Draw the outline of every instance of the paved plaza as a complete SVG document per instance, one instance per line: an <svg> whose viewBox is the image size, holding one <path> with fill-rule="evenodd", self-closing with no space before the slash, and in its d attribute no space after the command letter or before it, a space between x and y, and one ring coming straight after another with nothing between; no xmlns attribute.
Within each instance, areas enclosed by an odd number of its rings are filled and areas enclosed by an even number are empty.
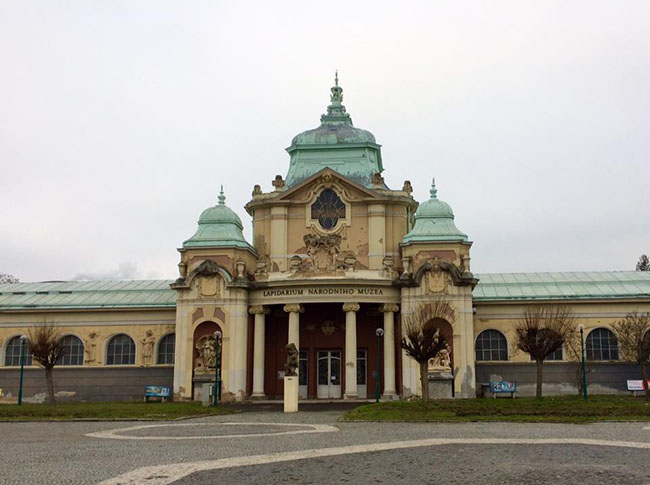
<svg viewBox="0 0 650 485"><path fill-rule="evenodd" d="M338 421L342 409L319 411L311 410L289 415L273 411L253 410L232 415L170 422L82 422L0 423L2 472L0 483L23 484L57 483L78 484L98 483L195 484L228 483L411 483L650 483L650 473L645 465L650 457L650 423L608 423L581 425L494 423L429 424L425 423L343 423Z"/></svg>

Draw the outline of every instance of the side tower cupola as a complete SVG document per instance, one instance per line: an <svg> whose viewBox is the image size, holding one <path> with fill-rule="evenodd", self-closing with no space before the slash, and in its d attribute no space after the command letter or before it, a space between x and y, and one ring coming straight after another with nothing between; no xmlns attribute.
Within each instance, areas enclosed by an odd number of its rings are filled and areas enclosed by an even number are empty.
<svg viewBox="0 0 650 485"><path fill-rule="evenodd" d="M430 190L430 199L422 203L417 210L415 217L415 222L413 228L404 236L403 241L404 244L415 242L452 241L468 241L468 236L460 231L456 226L454 222L454 215L451 207L446 202L442 201L437 198L437 190L435 186L435 180L433 180Z"/></svg>
<svg viewBox="0 0 650 485"><path fill-rule="evenodd" d="M218 204L203 211L198 221L198 228L195 234L190 238L183 242L183 249L192 248L223 247L238 247L253 250L251 245L246 241L243 235L243 227L241 219L225 204L225 197L222 185L218 200Z"/></svg>

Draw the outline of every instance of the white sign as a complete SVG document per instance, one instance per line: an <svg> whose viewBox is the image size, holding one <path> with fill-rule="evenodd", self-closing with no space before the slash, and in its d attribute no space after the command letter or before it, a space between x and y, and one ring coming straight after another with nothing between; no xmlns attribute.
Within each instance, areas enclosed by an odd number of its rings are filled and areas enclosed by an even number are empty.
<svg viewBox="0 0 650 485"><path fill-rule="evenodd" d="M630 391L642 391L644 390L643 385L643 381L641 380L627 380L627 390ZM649 386L650 385L650 381L648 381Z"/></svg>

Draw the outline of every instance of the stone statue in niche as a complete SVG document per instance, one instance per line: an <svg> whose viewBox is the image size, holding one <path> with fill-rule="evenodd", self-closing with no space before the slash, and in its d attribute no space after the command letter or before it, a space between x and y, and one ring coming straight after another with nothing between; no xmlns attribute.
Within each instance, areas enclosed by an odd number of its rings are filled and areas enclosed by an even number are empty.
<svg viewBox="0 0 650 485"><path fill-rule="evenodd" d="M153 336L153 332L151 330L147 330L145 338L141 340L142 348L142 361L143 365L147 366L151 365L152 361L154 345L155 340Z"/></svg>
<svg viewBox="0 0 650 485"><path fill-rule="evenodd" d="M440 351L437 356L430 360L428 364L428 371L442 371L451 372L451 350L448 344L445 344L445 348Z"/></svg>
<svg viewBox="0 0 650 485"><path fill-rule="evenodd" d="M195 347L199 354L199 356L196 360L195 367L195 371L200 372L208 372L210 368L214 369L216 361L216 346L215 337L212 335L205 335L197 340Z"/></svg>
<svg viewBox="0 0 650 485"><path fill-rule="evenodd" d="M285 376L297 376L297 370L299 366L299 353L295 343L291 343L286 346L287 356L287 361L284 367L285 371Z"/></svg>

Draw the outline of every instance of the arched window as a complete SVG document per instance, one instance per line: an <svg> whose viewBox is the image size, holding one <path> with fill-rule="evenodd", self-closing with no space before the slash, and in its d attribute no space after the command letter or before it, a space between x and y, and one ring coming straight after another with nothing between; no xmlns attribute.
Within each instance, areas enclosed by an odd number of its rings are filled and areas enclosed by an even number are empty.
<svg viewBox="0 0 650 485"><path fill-rule="evenodd" d="M5 366L20 366L21 364L20 360L21 352L21 343L20 336L16 336L10 340L7 344L5 354ZM32 355L30 349L29 340L25 344L25 356L24 365L32 365Z"/></svg>
<svg viewBox="0 0 650 485"><path fill-rule="evenodd" d="M475 350L476 354L476 361L508 361L508 355L507 342L505 336L499 331L490 329L482 332L477 337Z"/></svg>
<svg viewBox="0 0 650 485"><path fill-rule="evenodd" d="M617 338L613 332L604 328L597 328L588 335L586 341L586 355L587 360L606 361L619 359L619 352Z"/></svg>
<svg viewBox="0 0 650 485"><path fill-rule="evenodd" d="M345 218L346 214L346 206L336 193L336 192L330 189L325 189L320 194L311 207L311 219L317 219L322 228L328 230L334 229L340 218Z"/></svg>
<svg viewBox="0 0 650 485"><path fill-rule="evenodd" d="M84 355L84 346L81 340L77 337L73 335L70 335L63 337L62 341L65 348L64 356L58 362L59 365L83 365Z"/></svg>
<svg viewBox="0 0 650 485"><path fill-rule="evenodd" d="M130 337L124 334L120 334L113 337L109 342L107 349L107 357L106 361L107 365L127 365L135 363L135 343Z"/></svg>
<svg viewBox="0 0 650 485"><path fill-rule="evenodd" d="M159 343L158 349L157 364L174 364L175 344L175 334L172 333L165 336L161 339Z"/></svg>

